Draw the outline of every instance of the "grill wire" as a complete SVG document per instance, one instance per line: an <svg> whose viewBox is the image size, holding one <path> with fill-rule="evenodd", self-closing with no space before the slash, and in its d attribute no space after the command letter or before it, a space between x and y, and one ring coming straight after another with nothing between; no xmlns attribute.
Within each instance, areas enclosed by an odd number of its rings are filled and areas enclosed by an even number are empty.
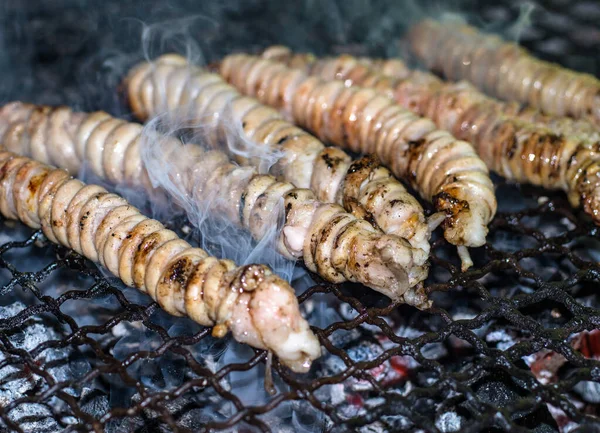
<svg viewBox="0 0 600 433"><path fill-rule="evenodd" d="M35 424L37 431L170 431L179 432L235 429L239 431L288 431L277 420L308 426L306 431L522 431L551 432L571 421L583 428L596 426L600 396L600 351L596 333L584 333L600 327L600 313L597 288L600 283L600 241L598 229L570 206L564 196L525 186L518 188L497 180L500 211L490 226L489 244L472 252L476 267L461 274L453 252L442 239L433 242L432 269L427 286L435 303L431 311L421 312L405 306L389 305L380 297L352 285L328 285L319 281L299 296L311 323L318 323L325 299L337 310L331 323L313 328L325 351L308 375L295 375L274 361L273 368L277 392L263 403L235 392L231 380L255 380L264 369L267 354L255 349L242 361L221 365L202 355L222 352L225 343L213 340L209 330L194 327L182 319L166 318L157 305L128 291L73 252L46 244L41 235L5 221L0 230L0 279L0 405L0 429L20 432ZM117 356L120 338L128 332L147 338L150 342ZM589 47L570 37L565 45L572 56L563 63L578 62ZM538 19L539 31L524 42L547 58L552 55L538 49L549 20ZM168 381L140 379L145 368L151 372L163 365L175 366L175 371L162 372L162 377L176 376ZM44 327L45 336L35 348L21 344L35 327ZM81 322L80 308L94 312L94 322ZM21 386L16 399L5 398L13 382ZM16 414L27 406L38 408L16 422ZM551 414L548 404L565 412L557 422ZM499 14L500 6L481 11L484 18ZM515 8L504 8L505 19L513 19ZM210 408L228 407L227 411L204 413ZM111 389L125 390L123 396L109 395ZM179 230L183 223L175 220L170 226ZM556 9L561 2L550 3Z"/></svg>

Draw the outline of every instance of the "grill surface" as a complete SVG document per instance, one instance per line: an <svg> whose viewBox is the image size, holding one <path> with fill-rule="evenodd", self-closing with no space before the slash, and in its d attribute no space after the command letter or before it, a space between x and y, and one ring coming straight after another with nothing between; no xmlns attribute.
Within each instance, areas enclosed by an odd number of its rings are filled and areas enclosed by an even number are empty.
<svg viewBox="0 0 600 433"><path fill-rule="evenodd" d="M3 222L0 237L0 431L191 431L234 429L238 431L478 431L551 431L594 428L600 395L600 339L594 329L599 327L600 240L598 229L569 207L564 196L528 187L516 188L497 179L500 211L490 227L489 244L472 252L476 267L462 275L453 252L442 239L433 245L432 272L427 285L436 304L428 313L392 304L355 286L314 285L299 296L325 352L308 375L294 375L274 362L275 396L261 390L267 354L212 339L210 332L182 319L170 318L144 297L122 287L75 254L59 248L41 245L41 236L13 223ZM126 115L114 90L119 76L132 59L121 54L136 46L124 36L139 39L139 28L111 16L140 16L140 2L108 2L102 12L88 9L79 1L59 7L30 2L27 10L10 1L2 12L6 29L3 68L11 67L3 86L3 100L18 98L35 102L67 103L83 109L103 109ZM327 3L341 18L327 22L307 12L311 1L285 10L274 2L230 2L231 8L218 9L209 2L203 8L181 1L148 11L146 17L182 16L183 10L214 16L223 25L217 32L209 22L200 25L208 61L232 49L251 49L280 41L323 52L333 46L351 47L378 55L388 50L381 41L403 27L399 12L386 13L393 1L368 8L361 2ZM559 31L548 17L557 16L583 28L589 15L566 8L567 2L554 1L536 15L535 31L526 31L525 43L545 57L595 73L599 57L588 38L576 38L572 30ZM481 9L481 17L513 20L517 9L508 5ZM562 52L543 49L548 34L561 41ZM296 18L304 20L287 32L280 32ZM381 22L380 31L371 30L374 22ZM32 28L18 27L27 18ZM183 222L174 220L171 225L178 230ZM198 23L189 30L197 38Z"/></svg>

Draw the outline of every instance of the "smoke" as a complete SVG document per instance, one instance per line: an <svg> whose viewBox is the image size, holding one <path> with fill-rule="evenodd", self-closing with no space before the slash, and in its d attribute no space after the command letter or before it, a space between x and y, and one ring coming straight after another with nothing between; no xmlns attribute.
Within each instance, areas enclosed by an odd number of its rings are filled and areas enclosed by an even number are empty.
<svg viewBox="0 0 600 433"><path fill-rule="evenodd" d="M536 5L531 2L524 2L517 5L519 6L516 19L512 20L508 16L503 19L494 19L485 21L478 17L472 16L472 20L474 25L486 32L490 32L502 34L507 40L519 41L523 32L532 27L532 18L533 14L536 9ZM453 10L447 9L436 16L429 14L428 17L438 18L440 21L460 24L470 22L471 14L466 14L459 9Z"/></svg>
<svg viewBox="0 0 600 433"><path fill-rule="evenodd" d="M172 51L178 52L186 57L190 63L201 65L205 63L205 58L200 44L193 36L194 26L201 25L216 30L220 29L217 21L207 16L198 15L163 21L152 24L148 24L139 20L133 20L141 25L141 42L144 58L148 61L150 61L162 53Z"/></svg>
<svg viewBox="0 0 600 433"><path fill-rule="evenodd" d="M519 41L524 30L531 27L532 21L532 15L535 9L535 4L528 2L526 2L520 5L520 12L517 21L508 28L505 33L507 37L517 42Z"/></svg>
<svg viewBox="0 0 600 433"><path fill-rule="evenodd" d="M118 89L122 77L134 63L144 58L150 61L165 52L178 52L195 64L204 65L236 51L254 52L272 44L286 44L297 50L325 54L335 50L346 51L355 46L374 56L400 54L399 40L408 26L425 17L438 18L449 11L463 18L473 16L464 1L335 0L284 2L277 0L247 0L217 1L172 0L152 2L144 0L92 2L88 0L30 1L5 0L0 7L0 66L3 72L0 95L3 101L20 99L38 103L65 104L82 111L104 110L130 120L130 114ZM300 270L272 250L282 222L281 208L276 209L268 232L258 243L227 219L222 210L228 206L217 191L193 191L180 163L202 163L193 148L207 145L207 135L214 126L209 119L193 119L183 110L164 114L148 122L144 131L143 159L154 185L166 191L171 198L153 199L152 215L164 221L184 211L202 236L201 246L213 255L233 259L239 264L263 262L290 281ZM242 126L233 121L229 107L223 117L225 143L237 160L261 161L260 170L264 173L280 155L252 145L244 137ZM136 377L151 390L176 386L186 379L171 358L154 362L146 359L134 365ZM246 346L203 340L194 353L194 357L218 368L253 354ZM123 338L114 345L114 354L121 360L135 351L155 349L158 338L133 324L114 338ZM269 398L262 390L263 371L256 368L253 373L235 372L229 375L234 392L250 403ZM110 316L120 306L112 296L91 307L88 299L65 305L81 325L106 321L89 318L103 308ZM323 296L320 302L304 302L303 307L311 309L309 323L323 328L340 318L331 301ZM319 419L301 415L297 406L290 417L298 431L315 431L323 422ZM529 21L532 9L527 9L507 32L517 39ZM108 185L142 208L146 200L136 192ZM110 395L113 405L131 405L120 386ZM176 335L181 331L177 324L194 325L183 319L170 318L169 332ZM441 416L435 424L460 426L460 420ZM55 286L55 293L50 286L44 293L54 296L67 288ZM139 296L138 303L149 300L131 289L126 296ZM24 295L12 293L2 301L8 303ZM198 392L196 399L210 398L208 392ZM81 280L69 279L73 287L81 287ZM174 155L172 142L182 138ZM101 182L84 172L87 181ZM39 269L38 263L26 268Z"/></svg>
<svg viewBox="0 0 600 433"><path fill-rule="evenodd" d="M191 134L192 141L187 144L185 132L190 125L190 121L173 113L160 115L146 123L142 136L142 159L154 187L164 189L179 208L183 209L190 221L201 233L201 247L216 256L233 260L239 265L255 263L266 263L277 273L290 282L295 262L286 259L275 251L275 244L284 221L283 202L279 204L272 214L273 220L264 224L267 228L262 238L255 242L249 233L241 229L231 219L239 216L239 211L231 201L230 191L219 191L218 186L207 183L207 188L202 188L213 173L203 166L206 156L203 145L202 136L214 130L214 125L194 125L197 132ZM255 171L249 167L239 173L248 181ZM232 134L233 140L239 138L238 134Z"/></svg>

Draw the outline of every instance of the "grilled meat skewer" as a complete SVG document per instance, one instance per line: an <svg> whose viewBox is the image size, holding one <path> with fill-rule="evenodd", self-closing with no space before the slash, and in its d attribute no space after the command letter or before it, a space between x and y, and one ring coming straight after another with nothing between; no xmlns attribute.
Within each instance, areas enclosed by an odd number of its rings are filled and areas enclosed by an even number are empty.
<svg viewBox="0 0 600 433"><path fill-rule="evenodd" d="M428 255L430 231L419 203L386 168L380 165L375 157L366 157L353 161L351 157L341 149L333 147L326 148L318 139L285 120L279 112L241 94L218 76L191 65L181 56L171 54L160 57L153 62L144 62L132 69L126 81L129 100L139 120L145 120L166 111L173 112L205 130L208 121L208 134L203 134L203 141L214 148L225 151L239 163L260 166L264 159L253 157L257 150L263 149L282 155L270 169L270 173L280 180L291 182L298 187L312 189L319 200L341 204L350 212L377 225L386 233L397 235L408 240L413 247L422 249ZM240 137L231 137L230 129L240 132ZM143 97L151 92L152 98Z"/></svg>
<svg viewBox="0 0 600 433"><path fill-rule="evenodd" d="M467 80L486 93L503 99L520 101L538 109L547 114L587 119L600 126L600 80L589 74L579 73L536 58L518 44L506 42L497 36L482 33L474 27L454 22L443 23L428 19L420 22L409 31L408 38L412 50L421 61L430 69L442 74L450 80Z"/></svg>
<svg viewBox="0 0 600 433"><path fill-rule="evenodd" d="M274 352L282 362L296 372L307 372L312 361L320 356L320 344L301 315L293 289L264 265L237 266L232 262L211 257L202 249L194 248L160 223L144 216L124 199L98 186L88 185L70 176L67 172L3 150L0 154L0 212L5 218L18 220L35 229L41 228L50 241L72 249L106 268L126 284L148 294L166 311L175 316L186 316L205 326L213 326L213 336L223 337L229 329L237 341Z"/></svg>
<svg viewBox="0 0 600 433"><path fill-rule="evenodd" d="M63 164L75 173L85 160L97 176L113 181L123 181L131 186L148 187L152 184L144 167L141 151L143 139L149 147L155 143L159 157L174 163L173 179L182 196L194 203L213 203L212 211L225 215L231 221L248 230L258 241L282 220L284 225L278 229L277 250L286 257L292 259L303 259L306 267L331 282L353 281L362 283L394 299L403 299L423 307L429 305L418 284L427 276L426 255L420 250L412 248L407 241L396 236L383 234L367 222L350 215L340 205L321 203L310 190L297 188L291 183L279 182L271 176L259 174L255 168L233 165L224 153L217 151L207 151L196 145L185 145L173 137L158 141L156 137L143 135L141 125L114 118L104 112L88 113L74 112L65 107L50 108L15 102L0 108L0 136L8 149L24 155L38 154L46 163ZM52 149L62 148L68 160Z"/></svg>
<svg viewBox="0 0 600 433"><path fill-rule="evenodd" d="M519 109L513 104L504 104L482 94L466 82L445 83L429 73L415 72L406 78L392 79L366 66L358 59L346 55L328 59L311 60L303 67L309 72L325 79L337 79L343 81L347 86L358 85L372 86L415 113L432 119L437 126L450 132L457 137L473 144L488 167L510 180L544 186L549 189L561 189L566 191L572 204L576 206L583 205L584 209L596 222L600 224L600 183L598 163L600 148L599 134L592 125L587 122L564 118L551 118L531 109Z"/></svg>
<svg viewBox="0 0 600 433"><path fill-rule="evenodd" d="M226 57L221 64L220 73L243 93L255 96L262 102L279 109L296 122L316 134L320 139L357 152L377 155L397 176L408 180L422 197L433 202L437 210L449 215L444 222L445 236L448 241L462 248L480 246L485 243L488 223L494 215L497 206L492 184L486 167L470 144L456 139L446 132L438 129L432 121L416 116L373 89L353 87L348 88L340 81L308 77L305 72L288 68L281 63L240 54Z"/></svg>

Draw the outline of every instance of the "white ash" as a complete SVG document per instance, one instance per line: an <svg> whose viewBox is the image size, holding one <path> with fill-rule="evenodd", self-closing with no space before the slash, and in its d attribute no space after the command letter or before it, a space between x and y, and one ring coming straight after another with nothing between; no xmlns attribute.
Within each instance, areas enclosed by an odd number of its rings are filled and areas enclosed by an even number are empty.
<svg viewBox="0 0 600 433"><path fill-rule="evenodd" d="M563 217L562 219L561 217L560 223L565 226L568 231L571 231L575 229L576 227L576 226L569 218L565 217Z"/></svg>
<svg viewBox="0 0 600 433"><path fill-rule="evenodd" d="M381 417L384 422L391 427L391 431L404 431L409 429L413 427L412 421L406 417L398 414L399 415L385 415Z"/></svg>
<svg viewBox="0 0 600 433"><path fill-rule="evenodd" d="M111 333L116 337L120 338L125 336L130 333L130 327L140 329L143 325L141 321L128 322L122 321L117 324L111 328Z"/></svg>
<svg viewBox="0 0 600 433"><path fill-rule="evenodd" d="M376 422L371 424L360 427L359 432L362 433L387 433L388 430L385 427L382 422Z"/></svg>
<svg viewBox="0 0 600 433"><path fill-rule="evenodd" d="M451 411L442 414L436 418L435 424L437 429L442 433L447 433L456 432L460 431L462 423L462 419L455 411Z"/></svg>
<svg viewBox="0 0 600 433"><path fill-rule="evenodd" d="M437 383L437 382L439 379L435 377L427 377L425 381L428 386L432 386Z"/></svg>
<svg viewBox="0 0 600 433"><path fill-rule="evenodd" d="M448 354L447 350L442 342L434 342L432 343L428 343L422 346L421 353L424 357L430 360L436 360L442 358ZM416 339L425 333L423 331L407 326L401 326L396 329L395 334L408 339ZM403 357L408 361L407 366L409 369L416 368L419 364L411 357ZM386 350L397 345L392 340L387 339L382 341L382 345Z"/></svg>
<svg viewBox="0 0 600 433"><path fill-rule="evenodd" d="M344 348L349 357L356 363L372 361L382 354L384 350L377 342L368 340L358 340L360 341L350 343L349 347ZM336 356L329 356L324 360L321 374L326 375L333 375L341 373L348 368L343 360ZM367 391L372 389L372 384L366 380L358 379L355 377L350 377L344 382L352 391ZM377 380L383 379L387 374L390 369L390 364L388 359L387 361L366 372Z"/></svg>
<svg viewBox="0 0 600 433"><path fill-rule="evenodd" d="M452 317L453 321L466 320L470 320L476 317L478 313L474 311L466 308L458 308L457 311L456 311L452 313Z"/></svg>
<svg viewBox="0 0 600 433"><path fill-rule="evenodd" d="M525 257L519 260L519 264L523 269L534 273L543 280L547 281L552 278L559 272L562 277L566 278L568 276L566 274L556 267L556 263L545 262L537 258L529 257ZM517 287L524 292L530 292L531 288L519 284Z"/></svg>
<svg viewBox="0 0 600 433"><path fill-rule="evenodd" d="M478 313L469 308L459 307L452 314L452 321L469 321L477 317L477 314ZM486 326L490 326L487 323L481 326L483 327L471 330L481 337L485 332Z"/></svg>
<svg viewBox="0 0 600 433"><path fill-rule="evenodd" d="M600 403L600 384L596 382L590 381L581 381L573 388L581 397L585 401L589 403L596 404Z"/></svg>
<svg viewBox="0 0 600 433"><path fill-rule="evenodd" d="M341 329L334 332L329 336L329 341L337 347L343 347L359 339L365 335L359 328L355 328L350 330L345 330Z"/></svg>
<svg viewBox="0 0 600 433"><path fill-rule="evenodd" d="M449 354L446 348L442 343L437 342L435 343L430 343L423 345L421 349L421 353L426 359L431 360L439 360ZM409 366L409 368L413 368L412 363Z"/></svg>
<svg viewBox="0 0 600 433"><path fill-rule="evenodd" d="M334 384L330 386L331 404L335 406L336 406L344 402L346 398L345 386L342 382L338 384Z"/></svg>
<svg viewBox="0 0 600 433"><path fill-rule="evenodd" d="M382 405L387 401L384 397L374 397L365 401L364 406L370 409L375 408Z"/></svg>
<svg viewBox="0 0 600 433"><path fill-rule="evenodd" d="M514 338L508 331L503 329L499 329L491 332L486 335L486 342L491 343L496 343L496 347L501 350L506 350L513 346L516 343Z"/></svg>
<svg viewBox="0 0 600 433"><path fill-rule="evenodd" d="M363 417L367 415L367 409L361 405L345 404L336 408L338 416L343 419L347 419L347 420L358 417Z"/></svg>
<svg viewBox="0 0 600 433"><path fill-rule="evenodd" d="M63 430L54 419L51 411L46 406L35 403L25 403L19 405L11 411L8 416L10 420L16 423L24 432L41 433L53 433ZM2 425L0 421L0 428Z"/></svg>

